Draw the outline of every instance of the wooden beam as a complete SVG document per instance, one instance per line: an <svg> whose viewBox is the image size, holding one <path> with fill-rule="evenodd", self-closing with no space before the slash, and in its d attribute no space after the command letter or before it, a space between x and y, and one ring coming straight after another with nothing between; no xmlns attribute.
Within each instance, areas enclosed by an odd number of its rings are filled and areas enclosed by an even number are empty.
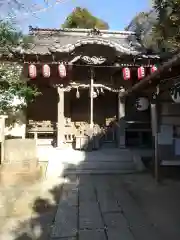
<svg viewBox="0 0 180 240"><path fill-rule="evenodd" d="M57 119L58 120L57 127L57 147L62 147L62 146L64 142L64 93L63 88L62 90L59 86L57 89L59 98L58 104L58 108Z"/></svg>

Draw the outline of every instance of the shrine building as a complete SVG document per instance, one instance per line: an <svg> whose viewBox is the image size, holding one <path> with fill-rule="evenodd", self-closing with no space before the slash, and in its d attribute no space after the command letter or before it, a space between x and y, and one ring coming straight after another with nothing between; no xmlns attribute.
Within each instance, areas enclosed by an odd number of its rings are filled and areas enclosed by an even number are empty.
<svg viewBox="0 0 180 240"><path fill-rule="evenodd" d="M130 95L123 100L121 94L131 88L136 84L144 79L147 75L156 71L161 60L158 55L152 54L140 44L135 33L127 31L118 31L91 29L43 29L30 27L29 34L34 38L33 42L28 50L19 47L13 50L14 59L22 59L24 64L24 73L29 79L28 84L36 86L41 93L32 103L28 105L26 115L27 120L26 129L26 136L30 138L36 138L39 143L44 141L55 146L70 145L77 149L82 148L87 148L88 139L96 135L96 140L93 142L92 149L98 149L109 144L117 148L134 147L152 148L152 136L151 119L149 97L149 89L145 88L141 93Z"/></svg>

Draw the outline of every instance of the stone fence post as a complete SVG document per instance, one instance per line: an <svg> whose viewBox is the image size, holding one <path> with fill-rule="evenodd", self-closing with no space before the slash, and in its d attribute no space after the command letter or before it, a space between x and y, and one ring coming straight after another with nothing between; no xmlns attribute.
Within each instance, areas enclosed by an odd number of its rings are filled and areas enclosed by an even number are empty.
<svg viewBox="0 0 180 240"><path fill-rule="evenodd" d="M4 149L5 137L5 122L8 117L7 115L0 115L0 136L1 152L1 165L4 161L4 155L5 157L4 153Z"/></svg>

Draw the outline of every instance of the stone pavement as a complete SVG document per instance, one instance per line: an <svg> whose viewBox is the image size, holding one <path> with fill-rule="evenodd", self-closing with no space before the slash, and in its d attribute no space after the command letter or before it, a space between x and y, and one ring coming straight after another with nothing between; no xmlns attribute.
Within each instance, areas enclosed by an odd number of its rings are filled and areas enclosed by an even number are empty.
<svg viewBox="0 0 180 240"><path fill-rule="evenodd" d="M138 206L134 200L129 194L124 185L119 175L81 175L77 177L71 176L68 183L65 184L63 188L63 193L59 202L59 205L52 230L50 240L125 240L160 240L162 239L158 231L154 225L148 221L147 217Z"/></svg>

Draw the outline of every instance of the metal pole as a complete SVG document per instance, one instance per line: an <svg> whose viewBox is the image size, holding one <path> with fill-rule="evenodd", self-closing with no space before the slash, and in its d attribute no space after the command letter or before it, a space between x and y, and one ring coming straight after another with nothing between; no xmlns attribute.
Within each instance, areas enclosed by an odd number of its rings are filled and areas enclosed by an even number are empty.
<svg viewBox="0 0 180 240"><path fill-rule="evenodd" d="M158 148L158 134L156 131L154 138L155 153L155 178L158 183L160 179L159 176L159 163Z"/></svg>
<svg viewBox="0 0 180 240"><path fill-rule="evenodd" d="M94 81L94 74L93 69L91 69L91 73L90 88L90 128L93 128L93 99L94 85L93 87Z"/></svg>

